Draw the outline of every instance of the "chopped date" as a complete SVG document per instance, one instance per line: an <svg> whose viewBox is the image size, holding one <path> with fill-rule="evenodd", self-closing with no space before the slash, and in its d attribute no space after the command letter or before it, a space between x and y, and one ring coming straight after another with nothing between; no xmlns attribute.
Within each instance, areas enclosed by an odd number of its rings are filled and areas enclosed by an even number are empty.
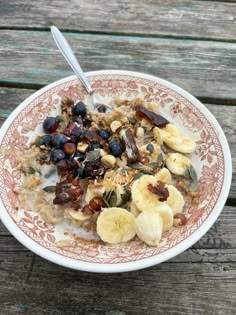
<svg viewBox="0 0 236 315"><path fill-rule="evenodd" d="M156 186L154 186L151 184L150 184L147 186L148 190L162 198L159 198L159 201L166 201L169 196L169 192L167 188L165 187L165 183L164 183L160 181L158 181Z"/></svg>
<svg viewBox="0 0 236 315"><path fill-rule="evenodd" d="M148 120L156 126L160 128L164 127L170 122L162 116L151 111L142 106L136 106L135 109L138 116L143 117Z"/></svg>

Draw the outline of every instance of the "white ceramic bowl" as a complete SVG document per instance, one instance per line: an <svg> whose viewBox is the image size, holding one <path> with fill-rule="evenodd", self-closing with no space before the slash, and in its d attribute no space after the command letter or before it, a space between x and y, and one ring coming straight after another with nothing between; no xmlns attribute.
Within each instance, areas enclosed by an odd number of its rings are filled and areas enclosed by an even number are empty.
<svg viewBox="0 0 236 315"><path fill-rule="evenodd" d="M98 243L80 240L71 237L66 239L63 229L63 224L55 226L44 223L36 212L25 212L24 208L16 209L17 196L14 192L14 187L19 185L21 178L20 172L14 168L16 164L16 156L20 154L30 140L34 139L44 119L51 113L56 113L62 96L66 95L74 100L83 100L89 104L89 99L83 87L75 76L68 77L53 83L35 93L18 106L2 126L0 138L1 147L0 162L1 219L10 232L24 245L37 254L57 264L76 269L93 272L120 272L140 269L163 262L179 254L188 248L201 238L210 228L216 220L223 208L230 189L232 170L232 165L229 147L223 131L214 117L198 100L182 89L166 81L156 77L140 73L124 71L98 71L86 73L98 97L101 102L108 103L111 98L118 97L131 99L139 97L149 101L159 102L161 110L167 119L177 125L179 129L197 142L197 152L191 155L191 160L197 171L199 178L199 197L194 203L185 205L184 212L188 218L188 224L179 228L174 228L164 234L159 247L149 247L140 241L134 241L118 245L105 245Z"/></svg>

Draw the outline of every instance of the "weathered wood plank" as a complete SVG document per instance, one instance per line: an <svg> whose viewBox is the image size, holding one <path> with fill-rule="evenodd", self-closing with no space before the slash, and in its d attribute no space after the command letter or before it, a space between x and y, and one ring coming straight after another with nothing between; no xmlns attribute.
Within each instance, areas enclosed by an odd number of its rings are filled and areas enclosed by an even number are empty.
<svg viewBox="0 0 236 315"><path fill-rule="evenodd" d="M144 1L140 0L132 1L133 0L119 1L114 0L107 2L106 0L96 1L92 0L68 1L65 9L65 4L59 0L46 2L42 0L36 1L30 3L26 0L14 0L7 2L2 1L0 7L0 27L23 28L47 28L54 24L63 29L84 32L91 32L132 34L148 36L165 36L191 38L205 38L225 40L236 40L235 16L234 14L236 7L234 3L207 1L209 2L181 0L176 1L170 0L154 0Z"/></svg>
<svg viewBox="0 0 236 315"><path fill-rule="evenodd" d="M116 274L91 274L72 270L57 266L38 257L24 253L11 254L0 260L1 274L1 291L0 295L1 315L9 314L9 310L13 313L38 315L45 314L101 314L112 315L145 314L173 314L177 315L184 314L233 315L235 310L235 300L236 296L235 285L236 263L190 263L166 263L150 268L130 273Z"/></svg>
<svg viewBox="0 0 236 315"><path fill-rule="evenodd" d="M77 34L67 33L67 39L74 49L79 60L84 70L113 69L124 69L143 72L155 75L171 81L184 88L191 93L198 97L217 98L236 101L236 88L235 84L236 76L236 44L205 41L179 40L158 38L150 38L123 36ZM69 67L55 46L50 33L34 31L1 31L0 54L0 63L1 81L6 85L8 81L13 84L40 84L44 85L71 74Z"/></svg>
<svg viewBox="0 0 236 315"><path fill-rule="evenodd" d="M232 184L229 196L230 199L236 198L236 136L235 138L236 130L235 124L236 116L236 106L227 106L221 105L205 104L206 106L213 114L219 122L223 129L225 133L229 143L231 149L233 164L233 177ZM25 99L32 94L35 90L20 89L10 88L5 88L1 87L0 90L0 127L6 118L16 107L18 105Z"/></svg>

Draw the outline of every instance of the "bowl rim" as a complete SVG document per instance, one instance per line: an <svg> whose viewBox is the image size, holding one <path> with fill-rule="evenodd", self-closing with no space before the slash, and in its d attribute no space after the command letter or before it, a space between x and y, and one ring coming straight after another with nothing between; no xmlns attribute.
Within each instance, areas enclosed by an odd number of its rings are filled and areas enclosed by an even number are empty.
<svg viewBox="0 0 236 315"><path fill-rule="evenodd" d="M107 273L124 272L142 269L164 262L178 255L190 247L195 243L210 229L217 219L223 209L230 190L232 177L232 160L228 142L222 129L218 122L211 112L198 100L188 92L174 84L168 81L152 75L138 72L122 70L99 70L95 71L86 72L87 77L98 75L126 75L138 77L154 81L163 85L173 90L182 95L187 99L195 106L199 108L204 115L210 120L219 135L225 161L224 178L221 194L213 210L208 217L196 231L174 247L158 255L135 261L114 264L101 264L81 261L71 258L62 256L43 247L27 236L17 225L9 215L0 198L0 204L2 208L0 212L0 218L5 226L14 237L27 248L36 254L50 261L62 266L77 270L92 272ZM76 75L72 75L62 79L55 81L33 93L20 104L16 108L10 115L3 124L1 128L0 139L1 143L6 131L11 124L12 120L20 113L25 106L46 91L60 84L77 79Z"/></svg>

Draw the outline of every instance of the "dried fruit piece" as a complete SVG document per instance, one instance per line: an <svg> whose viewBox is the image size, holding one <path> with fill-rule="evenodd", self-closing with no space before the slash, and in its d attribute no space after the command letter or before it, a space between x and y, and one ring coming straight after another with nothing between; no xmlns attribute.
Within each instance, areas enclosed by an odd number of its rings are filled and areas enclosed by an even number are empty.
<svg viewBox="0 0 236 315"><path fill-rule="evenodd" d="M135 109L138 116L143 117L148 120L156 126L160 128L164 127L170 122L162 116L151 111L150 111L146 108L142 106L136 106Z"/></svg>
<svg viewBox="0 0 236 315"><path fill-rule="evenodd" d="M121 141L125 149L125 153L127 157L129 163L133 163L138 159L139 155L139 151L136 145L135 140L133 133L130 128L122 128L119 134Z"/></svg>
<svg viewBox="0 0 236 315"><path fill-rule="evenodd" d="M148 184L147 189L148 187L148 190L157 195L161 197L160 199L159 197L159 201L166 201L169 196L169 192L167 188L166 186L165 188L165 183L161 182L162 181L157 181L157 182L156 186L151 185L153 184Z"/></svg>

